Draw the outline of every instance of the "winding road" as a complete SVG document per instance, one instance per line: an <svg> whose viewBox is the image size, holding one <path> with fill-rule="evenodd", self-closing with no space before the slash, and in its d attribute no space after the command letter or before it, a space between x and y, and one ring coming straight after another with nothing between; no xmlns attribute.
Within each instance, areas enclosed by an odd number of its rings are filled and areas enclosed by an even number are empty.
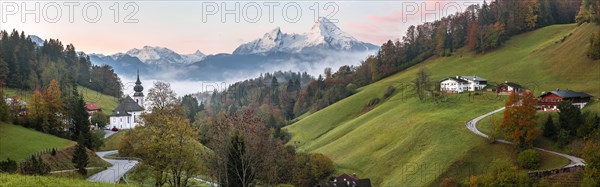
<svg viewBox="0 0 600 187"><path fill-rule="evenodd" d="M135 160L121 160L107 159L103 156L114 154L119 152L116 150L111 150L113 151L96 152L97 155L104 160L112 164L112 166L103 171L102 171L91 176L86 180L96 182L114 183L118 183L121 178L139 162ZM115 133L110 131L105 131L105 139Z"/></svg>
<svg viewBox="0 0 600 187"><path fill-rule="evenodd" d="M477 129L477 123L484 118L494 114L495 113L503 111L506 108L504 107L501 108L483 115L476 118L466 123L466 127L472 132L475 134L483 137L489 139L489 136L483 133ZM565 154L552 151L544 149L538 147L534 147L534 149L553 154L566 158L570 161L570 163L562 168L566 168L576 166L586 166L585 161L581 158L570 155ZM506 140L500 139L495 140L498 142L509 144L512 144L512 142Z"/></svg>
<svg viewBox="0 0 600 187"><path fill-rule="evenodd" d="M117 153L117 150L111 150L113 151L96 152L97 155L104 160L112 164L112 166L103 171L102 171L91 176L86 180L91 181L98 182L113 183L118 183L121 177L123 177L125 173L134 167L138 162L134 160L118 160L108 159L104 158L104 156Z"/></svg>

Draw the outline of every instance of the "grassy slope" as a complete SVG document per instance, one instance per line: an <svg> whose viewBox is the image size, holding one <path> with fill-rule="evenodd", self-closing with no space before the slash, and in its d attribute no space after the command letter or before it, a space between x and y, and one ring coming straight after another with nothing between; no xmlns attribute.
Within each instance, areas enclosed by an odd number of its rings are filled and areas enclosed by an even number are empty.
<svg viewBox="0 0 600 187"><path fill-rule="evenodd" d="M2 123L0 126L0 159L5 160L7 157L17 161L21 161L34 154L48 149L57 148L57 153L54 157L48 153L43 154L42 157L50 166L52 171L61 170L75 169L75 168L71 160L73 155L75 142L26 128L17 125ZM92 151L88 149L89 163L88 167L105 167L110 166L110 164L101 159Z"/></svg>
<svg viewBox="0 0 600 187"><path fill-rule="evenodd" d="M29 176L12 174L8 174L0 173L0 186L77 186L100 187L113 187L128 186L130 185L115 184L101 183L91 182L80 179L74 179L64 178L45 176Z"/></svg>
<svg viewBox="0 0 600 187"><path fill-rule="evenodd" d="M129 130L122 130L118 132L105 139L104 145L101 147L99 151L103 151L116 150L118 149L119 144L125 136L126 134Z"/></svg>
<svg viewBox="0 0 600 187"><path fill-rule="evenodd" d="M95 91L81 86L79 86L79 91L83 94L84 98L84 100L88 103L94 103L101 107L104 113L108 115L110 115L113 110L117 107L119 102L118 98L111 96L105 95L101 93Z"/></svg>
<svg viewBox="0 0 600 187"><path fill-rule="evenodd" d="M340 172L356 173L360 176L371 178L376 186L389 186L408 185L413 186L432 185L443 174L447 174L456 163L485 160L491 157L480 157L472 156L481 152L476 150L487 144L483 139L468 132L464 125L466 121L504 105L504 98L497 99L481 96L470 100L466 94L450 95L447 102L437 106L431 102L423 104L407 94L411 91L402 89L388 101L363 114L362 109L370 99L382 96L388 85L402 87L413 79L419 67L414 67L377 82L364 87L356 94L302 119L287 128L293 137L291 143L297 145L300 151L318 152L326 154L332 158ZM586 92L599 97L600 95L600 81L600 62L588 60L584 55L583 44L587 44L590 35L599 26L585 25L578 27L574 25L555 25L513 37L503 48L483 55L461 52L451 57L430 59L423 64L432 75L432 80L439 80L445 77L456 75L479 75L491 81L500 82L507 80L520 83L531 89L536 93L557 88L567 88ZM574 33L563 43L555 43L571 33ZM484 169L486 164L482 162L479 167ZM502 148L493 148L502 154ZM493 154L498 157L507 158L501 154ZM561 160L548 155L549 159ZM594 110L600 110L596 104Z"/></svg>
<svg viewBox="0 0 600 187"><path fill-rule="evenodd" d="M117 107L118 103L118 98L111 96L105 95L90 89L80 86L78 88L81 94L83 94L85 102L90 103L94 103L101 107L104 113L108 115ZM31 96L32 92L28 91L6 88L5 91L7 96L19 96L24 100L28 102Z"/></svg>
<svg viewBox="0 0 600 187"><path fill-rule="evenodd" d="M8 158L19 161L35 153L52 148L61 149L75 145L75 142L40 132L20 126L6 123L0 123L0 159L4 160Z"/></svg>

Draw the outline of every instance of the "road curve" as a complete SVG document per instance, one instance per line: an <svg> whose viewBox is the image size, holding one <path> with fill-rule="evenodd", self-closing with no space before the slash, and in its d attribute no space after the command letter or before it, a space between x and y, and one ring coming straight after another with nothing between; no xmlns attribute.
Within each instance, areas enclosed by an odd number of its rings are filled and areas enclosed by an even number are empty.
<svg viewBox="0 0 600 187"><path fill-rule="evenodd" d="M111 150L113 151L96 152L97 155L104 160L112 164L112 166L103 171L102 171L91 176L86 180L96 182L114 183L118 183L120 179L124 174L135 166L139 162L135 160L119 160L107 159L103 157L105 156L119 152L116 150Z"/></svg>
<svg viewBox="0 0 600 187"><path fill-rule="evenodd" d="M506 108L504 107L501 108L483 115L476 118L466 123L466 127L472 132L475 134L483 137L489 139L489 136L483 133L477 129L477 123L484 118L489 116L493 114L504 110ZM552 151L544 149L538 147L534 147L534 149L553 154L566 158L571 162L567 165L562 168L565 168L575 166L585 166L585 161L581 158L570 155L565 154ZM512 142L501 139L496 139L497 143L498 142L509 144L512 144Z"/></svg>

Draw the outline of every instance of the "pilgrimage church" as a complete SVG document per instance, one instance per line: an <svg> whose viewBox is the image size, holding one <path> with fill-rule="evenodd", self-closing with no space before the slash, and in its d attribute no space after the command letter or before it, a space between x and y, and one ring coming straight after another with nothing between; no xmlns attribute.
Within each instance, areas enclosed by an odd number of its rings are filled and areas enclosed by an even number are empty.
<svg viewBox="0 0 600 187"><path fill-rule="evenodd" d="M134 128L138 125L140 125L140 115L145 111L144 106L144 100L143 87L139 78L139 70L137 76L137 81L135 82L133 98L128 95L124 98L122 100L118 106L112 112L110 116L110 124L109 128L128 129Z"/></svg>

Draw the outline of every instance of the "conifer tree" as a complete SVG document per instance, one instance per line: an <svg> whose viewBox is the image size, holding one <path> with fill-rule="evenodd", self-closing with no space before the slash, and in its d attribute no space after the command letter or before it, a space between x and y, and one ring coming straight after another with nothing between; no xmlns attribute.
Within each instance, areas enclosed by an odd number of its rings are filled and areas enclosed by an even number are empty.
<svg viewBox="0 0 600 187"><path fill-rule="evenodd" d="M547 137L548 138L554 139L556 135L557 131L556 127L551 116L549 115L546 122L545 121L543 132L543 136Z"/></svg>
<svg viewBox="0 0 600 187"><path fill-rule="evenodd" d="M72 161L77 169L78 173L85 176L87 172L86 168L89 162L89 159L86 150L85 142L87 142L84 135L80 132L77 142L76 148L72 158Z"/></svg>

